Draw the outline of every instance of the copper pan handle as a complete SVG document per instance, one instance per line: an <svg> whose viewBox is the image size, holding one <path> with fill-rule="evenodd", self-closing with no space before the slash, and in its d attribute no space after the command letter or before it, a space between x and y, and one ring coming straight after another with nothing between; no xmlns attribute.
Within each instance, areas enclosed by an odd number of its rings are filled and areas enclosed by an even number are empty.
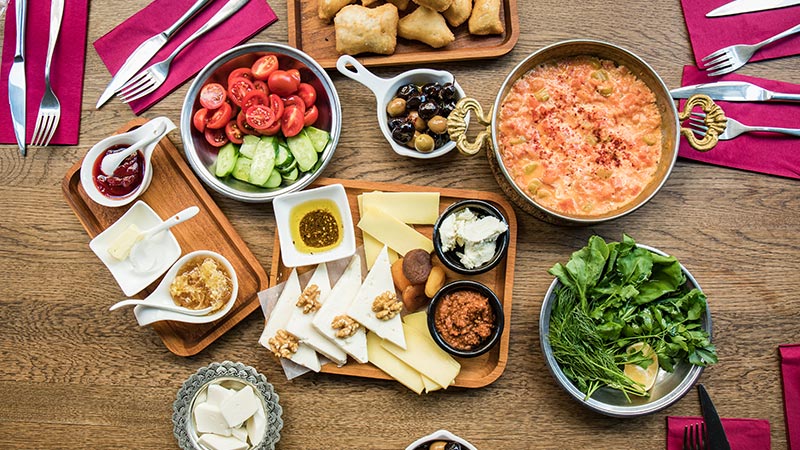
<svg viewBox="0 0 800 450"><path fill-rule="evenodd" d="M699 138L691 128L681 127L680 132L687 140L691 147L698 151L705 152L710 150L715 147L719 139L719 135L725 131L727 124L727 119L721 107L714 102L709 96L702 94L697 94L688 98L684 105L683 111L679 112L678 117L681 124L691 118L692 111L695 106L699 107L705 114L702 120L706 130L702 138Z"/></svg>
<svg viewBox="0 0 800 450"><path fill-rule="evenodd" d="M468 156L476 155L484 146L488 151L491 144L491 127L492 107L484 114L483 108L476 99L469 97L464 97L457 102L454 109L447 118L447 128L450 139L457 144L456 146L461 153ZM477 121L486 128L479 132L474 141L469 141L466 134L468 126L467 114L471 111L475 112Z"/></svg>

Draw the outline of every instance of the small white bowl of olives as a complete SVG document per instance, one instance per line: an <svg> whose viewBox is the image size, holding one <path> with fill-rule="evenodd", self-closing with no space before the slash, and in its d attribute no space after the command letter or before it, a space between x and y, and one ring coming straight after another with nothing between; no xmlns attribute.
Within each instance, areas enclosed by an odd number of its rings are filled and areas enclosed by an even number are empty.
<svg viewBox="0 0 800 450"><path fill-rule="evenodd" d="M477 448L465 440L446 430L439 430L431 434L418 439L408 446L405 450L477 450Z"/></svg>
<svg viewBox="0 0 800 450"><path fill-rule="evenodd" d="M447 132L447 117L459 99L466 95L450 72L427 69L416 69L402 73L390 79L386 79L375 76L354 58L348 55L342 55L337 62L337 69L344 75L368 87L376 97L378 121L382 132L394 151L399 155L421 159L437 158L455 149L455 143L451 141Z"/></svg>

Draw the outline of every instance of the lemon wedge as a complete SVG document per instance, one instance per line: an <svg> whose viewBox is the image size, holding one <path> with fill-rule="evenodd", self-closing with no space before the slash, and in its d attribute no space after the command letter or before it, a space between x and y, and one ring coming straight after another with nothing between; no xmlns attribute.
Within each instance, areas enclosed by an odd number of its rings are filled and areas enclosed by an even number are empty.
<svg viewBox="0 0 800 450"><path fill-rule="evenodd" d="M648 344L641 342L630 345L626 350L626 353L630 354L640 350L645 357L650 357L653 362L646 369L636 364L624 364L624 374L634 381L643 385L645 390L648 391L653 387L659 370L659 366L657 354L653 350Z"/></svg>

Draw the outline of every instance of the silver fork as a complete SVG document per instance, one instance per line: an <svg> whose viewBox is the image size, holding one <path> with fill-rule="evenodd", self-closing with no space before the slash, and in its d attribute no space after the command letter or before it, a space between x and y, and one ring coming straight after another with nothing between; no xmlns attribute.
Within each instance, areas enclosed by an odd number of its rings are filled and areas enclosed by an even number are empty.
<svg viewBox="0 0 800 450"><path fill-rule="evenodd" d="M770 38L753 45L739 44L726 47L716 51L703 58L701 61L704 65L703 69L710 71L709 76L717 76L726 74L734 71L746 64L758 49L775 41L800 32L800 24L791 28Z"/></svg>
<svg viewBox="0 0 800 450"><path fill-rule="evenodd" d="M60 102L52 90L50 78L50 71L52 58L59 33L63 15L64 4L64 0L52 0L51 5L49 40L46 58L45 71L45 92L40 105L34 130L32 136L31 145L36 146L47 146L54 134L59 124L61 112Z"/></svg>
<svg viewBox="0 0 800 450"><path fill-rule="evenodd" d="M698 422L685 426L683 438L683 450L703 450L707 449L706 428L704 422Z"/></svg>
<svg viewBox="0 0 800 450"><path fill-rule="evenodd" d="M116 92L122 102L127 103L131 102L151 93L163 84L167 77L170 66L173 60L184 48L207 32L224 21L246 4L250 0L229 0L213 17L174 50L166 59L152 65L142 72L135 76L124 85Z"/></svg>
<svg viewBox="0 0 800 450"><path fill-rule="evenodd" d="M718 140L729 140L734 138L743 133L752 132L769 132L780 133L793 136L800 137L800 129L783 128L775 127L753 126L747 126L729 117L728 116L725 131L718 136ZM703 137L707 132L709 128L705 124L705 120L706 114L699 112L692 112L689 120L690 130L700 137Z"/></svg>

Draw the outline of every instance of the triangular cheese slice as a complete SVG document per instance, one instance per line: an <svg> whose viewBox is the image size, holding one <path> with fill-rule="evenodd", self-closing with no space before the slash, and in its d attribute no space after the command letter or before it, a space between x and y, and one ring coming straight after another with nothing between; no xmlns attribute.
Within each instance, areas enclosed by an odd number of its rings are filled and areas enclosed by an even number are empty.
<svg viewBox="0 0 800 450"><path fill-rule="evenodd" d="M372 310L375 299L388 291L396 296L396 290L393 282L388 254L388 247L384 246L358 292L355 299L348 309L347 314L380 337L405 350L406 346L400 313L388 320L383 320L376 317L376 313Z"/></svg>
<svg viewBox="0 0 800 450"><path fill-rule="evenodd" d="M353 335L345 338L336 337L337 330L332 327L332 322L337 316L345 315L348 308L355 297L361 285L361 258L356 254L351 260L346 269L332 289L328 297L311 321L314 328L333 342L360 363L368 362L366 335L364 327L359 327Z"/></svg>
<svg viewBox="0 0 800 450"><path fill-rule="evenodd" d="M340 366L346 363L347 355L341 348L318 331L312 326L312 321L318 310L305 312L303 307L300 307L295 304L295 308L287 326L287 330L302 342L328 358ZM317 300L323 306L331 291L330 281L328 275L327 267L325 263L321 263L317 267L306 287L306 289L313 285L317 286L319 293Z"/></svg>
<svg viewBox="0 0 800 450"><path fill-rule="evenodd" d="M265 347L272 350L268 340L275 337L279 330L286 330L287 325L294 311L297 300L302 293L296 269L293 269L289 277L285 283L284 288L279 297L274 308L267 321L265 329L259 341ZM290 360L318 373L321 368L318 356L314 350L305 344L300 343L296 352L291 355Z"/></svg>

